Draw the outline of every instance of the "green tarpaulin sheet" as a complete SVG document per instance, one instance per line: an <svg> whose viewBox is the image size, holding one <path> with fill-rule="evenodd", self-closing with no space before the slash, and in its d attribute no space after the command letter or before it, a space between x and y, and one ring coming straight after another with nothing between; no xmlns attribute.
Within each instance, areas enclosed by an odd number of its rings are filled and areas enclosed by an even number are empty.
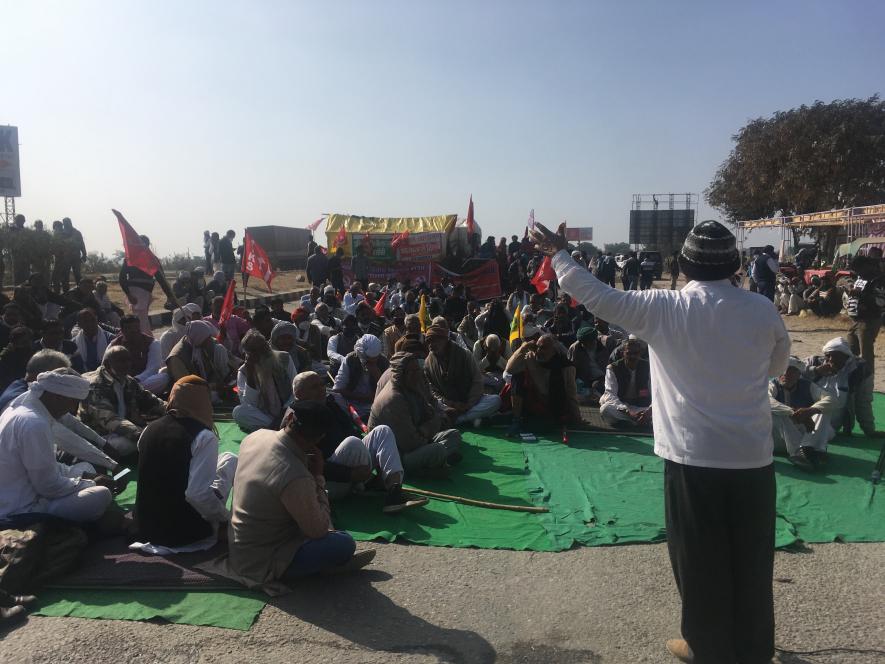
<svg viewBox="0 0 885 664"><path fill-rule="evenodd" d="M665 539L663 499L663 461L653 455L651 438L572 434L568 447L545 439L525 448L530 476L530 492L536 504L548 507L551 512L538 516L559 549L569 548L575 543L587 546L659 541ZM810 474L799 470L783 458L776 458L777 492L776 546L785 547L799 540L807 542L864 542L885 540L885 497L875 494L885 489L872 486L870 475L882 442L855 436L830 445L830 459L825 472Z"/></svg>
<svg viewBox="0 0 885 664"><path fill-rule="evenodd" d="M350 531L357 540L402 540L425 545L547 551L561 551L577 544L591 546L663 541L663 462L653 454L652 438L571 432L568 447L555 435L530 444L505 439L502 427L464 433L464 459L446 479L407 478L416 487L497 503L546 506L550 513L536 514L487 509L438 500L392 517L381 513L383 498L379 495L351 496L332 505L335 526ZM781 458L776 460L778 491L777 546L783 547L799 540L810 542L852 542L885 541L885 484L874 488L869 479L882 442L857 436L837 439L830 447L830 461L825 471L814 474L803 473ZM43 594L39 615L141 620L158 618L180 623L248 629L264 605L263 595L247 592L93 591L59 590ZM219 424L222 451L236 451L244 435L233 423ZM885 424L885 395L876 394L875 405L877 421ZM135 482L117 500L128 508L134 503Z"/></svg>
<svg viewBox="0 0 885 664"><path fill-rule="evenodd" d="M39 594L40 603L36 615L60 617L65 616L89 618L124 620L144 620L160 619L171 623L210 626L244 630L249 630L266 603L266 598L260 594L244 591L206 592L190 590L175 591L163 590L110 590L50 590Z"/></svg>
<svg viewBox="0 0 885 664"><path fill-rule="evenodd" d="M358 540L384 539L390 541L398 538L416 543L439 546L495 548L542 551L553 551L561 549L550 537L536 514L488 509L432 499L426 507L408 510L395 517L381 513L383 496L370 496L352 496L333 505L333 515L336 526L348 530ZM441 493L453 494L489 502L528 506L533 505L527 489L526 459L522 446L505 438L502 429L494 429L494 435L464 432L463 461L453 469L447 479L433 481L411 478L413 486Z"/></svg>

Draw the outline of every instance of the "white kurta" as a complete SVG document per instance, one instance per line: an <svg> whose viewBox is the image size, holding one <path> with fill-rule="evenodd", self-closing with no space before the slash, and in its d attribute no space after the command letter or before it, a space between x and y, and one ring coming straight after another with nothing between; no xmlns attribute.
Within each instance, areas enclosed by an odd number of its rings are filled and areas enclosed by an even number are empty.
<svg viewBox="0 0 885 664"><path fill-rule="evenodd" d="M10 405L0 418L0 519L12 514L40 511L47 511L50 501L74 495L83 490L95 486L94 482L71 475L67 466L56 461L52 427L53 418L34 393L26 393L15 406Z"/></svg>
<svg viewBox="0 0 885 664"><path fill-rule="evenodd" d="M727 280L688 283L681 291L658 289L626 292L610 288L573 260L566 251L558 251L552 262L561 288L587 307L594 315L628 329L649 344L656 455L684 465L733 469L765 467L773 462L772 418L767 389L768 380L785 372L790 354L790 339L779 313L764 296L738 289Z"/></svg>

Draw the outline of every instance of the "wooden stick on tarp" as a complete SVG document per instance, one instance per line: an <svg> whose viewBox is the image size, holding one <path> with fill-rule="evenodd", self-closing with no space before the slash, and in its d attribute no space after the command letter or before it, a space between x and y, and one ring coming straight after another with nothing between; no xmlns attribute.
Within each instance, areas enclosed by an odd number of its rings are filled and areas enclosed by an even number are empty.
<svg viewBox="0 0 885 664"><path fill-rule="evenodd" d="M460 496L441 493L409 487L404 487L405 493L412 493L437 499L446 500L463 504L468 505L492 509L496 509L521 512L538 513L546 513L550 510L545 507L523 506L496 503L472 499Z"/></svg>

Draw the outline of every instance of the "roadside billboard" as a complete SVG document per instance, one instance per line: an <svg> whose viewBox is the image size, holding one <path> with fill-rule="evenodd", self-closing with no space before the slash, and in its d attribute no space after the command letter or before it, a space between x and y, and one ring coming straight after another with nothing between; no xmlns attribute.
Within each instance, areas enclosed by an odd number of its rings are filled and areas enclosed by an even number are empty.
<svg viewBox="0 0 885 664"><path fill-rule="evenodd" d="M0 197L21 197L21 190L18 133L17 127L9 126L0 126Z"/></svg>
<svg viewBox="0 0 885 664"><path fill-rule="evenodd" d="M593 227L570 227L566 226L566 237L569 242L592 242L593 238Z"/></svg>

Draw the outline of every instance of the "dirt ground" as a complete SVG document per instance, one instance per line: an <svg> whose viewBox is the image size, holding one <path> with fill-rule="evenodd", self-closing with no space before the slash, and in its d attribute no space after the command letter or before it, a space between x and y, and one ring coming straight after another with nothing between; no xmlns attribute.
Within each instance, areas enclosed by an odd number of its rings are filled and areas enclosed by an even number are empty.
<svg viewBox="0 0 885 664"><path fill-rule="evenodd" d="M279 293L309 288L304 271L300 270L278 272L272 283L272 292ZM113 275L114 281L110 281L112 275L107 275L109 280L108 295L110 300L121 307L124 311L128 311L128 303L116 279L116 275ZM249 296L261 296L268 295L269 291L263 281L250 276L249 285L245 292ZM154 297L151 308L151 312L162 311L166 299L159 287L155 286L153 293ZM243 293L241 274L237 274L238 285L236 294L241 297ZM170 273L167 277L172 285L175 275ZM213 277L209 275L207 281ZM95 275L83 275L95 277Z"/></svg>

